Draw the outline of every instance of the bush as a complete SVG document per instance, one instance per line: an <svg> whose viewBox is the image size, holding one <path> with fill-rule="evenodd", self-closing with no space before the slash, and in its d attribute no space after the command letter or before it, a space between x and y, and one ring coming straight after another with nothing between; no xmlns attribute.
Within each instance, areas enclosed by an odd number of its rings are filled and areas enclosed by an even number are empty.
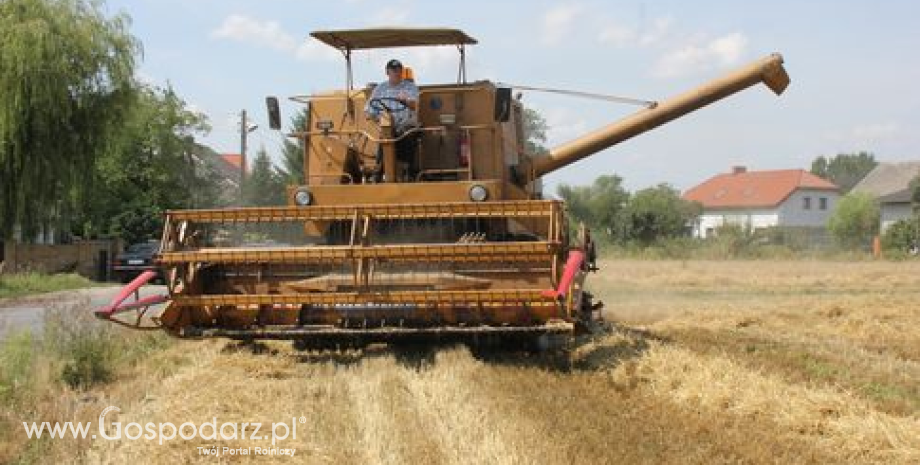
<svg viewBox="0 0 920 465"><path fill-rule="evenodd" d="M828 221L828 229L834 238L841 247L851 250L867 246L878 231L880 218L879 208L872 196L866 193L851 192L841 198L836 209Z"/></svg>
<svg viewBox="0 0 920 465"><path fill-rule="evenodd" d="M910 253L917 246L920 239L920 218L901 219L888 227L882 236L882 247L886 252L899 254Z"/></svg>
<svg viewBox="0 0 920 465"><path fill-rule="evenodd" d="M112 378L113 372L113 361L114 355L112 345L108 340L97 335L89 335L73 341L69 348L71 352L70 359L66 361L62 369L61 378L70 388L85 389L99 383L109 382Z"/></svg>
<svg viewBox="0 0 920 465"><path fill-rule="evenodd" d="M681 198L678 191L665 184L637 191L622 210L620 223L624 230L622 235L624 239L640 242L646 244L651 244L660 239L679 237L687 232L687 226L690 220L699 214L699 205L689 202Z"/></svg>
<svg viewBox="0 0 920 465"><path fill-rule="evenodd" d="M152 333L140 333L127 331L105 322L95 319L87 309L87 303L48 309L44 317L44 349L56 360L60 361L60 380L73 389L84 389L113 380L119 366L132 363L140 357L158 349L165 347L168 342L168 337L160 332Z"/></svg>

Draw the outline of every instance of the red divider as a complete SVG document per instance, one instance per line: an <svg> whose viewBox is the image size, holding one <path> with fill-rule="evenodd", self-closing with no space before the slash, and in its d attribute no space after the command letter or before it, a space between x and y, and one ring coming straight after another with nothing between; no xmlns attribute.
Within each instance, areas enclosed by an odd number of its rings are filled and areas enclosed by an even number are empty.
<svg viewBox="0 0 920 465"><path fill-rule="evenodd" d="M556 290L551 289L542 291L542 296L556 298L561 296L565 296L576 274L580 269L585 257L585 252L578 250L571 250L568 256L562 277Z"/></svg>
<svg viewBox="0 0 920 465"><path fill-rule="evenodd" d="M109 305L94 312L97 317L105 319L109 319L112 315L126 311L166 302L168 299L168 295L157 295L146 297L142 299L139 298L132 302L123 304L129 297L136 294L139 289L157 276L156 271L144 271L139 276L123 287L119 293L115 296Z"/></svg>

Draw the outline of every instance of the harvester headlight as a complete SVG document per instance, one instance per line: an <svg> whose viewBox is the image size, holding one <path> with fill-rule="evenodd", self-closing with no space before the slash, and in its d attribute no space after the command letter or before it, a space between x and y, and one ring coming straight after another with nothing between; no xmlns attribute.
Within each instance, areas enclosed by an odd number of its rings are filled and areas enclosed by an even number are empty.
<svg viewBox="0 0 920 465"><path fill-rule="evenodd" d="M309 206L312 202L312 195L309 190L301 188L297 190L294 196L295 203L300 206Z"/></svg>
<svg viewBox="0 0 920 465"><path fill-rule="evenodd" d="M484 186L476 184L472 186L469 191L469 195L471 200L476 202L480 202L485 201L488 197L488 190Z"/></svg>

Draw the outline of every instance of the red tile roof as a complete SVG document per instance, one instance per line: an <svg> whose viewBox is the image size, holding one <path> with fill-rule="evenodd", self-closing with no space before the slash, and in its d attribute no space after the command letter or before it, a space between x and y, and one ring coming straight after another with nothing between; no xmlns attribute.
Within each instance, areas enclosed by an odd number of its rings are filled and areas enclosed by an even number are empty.
<svg viewBox="0 0 920 465"><path fill-rule="evenodd" d="M234 166L235 168L240 169L242 165L242 155L238 154L221 154L221 157L226 161Z"/></svg>
<svg viewBox="0 0 920 465"><path fill-rule="evenodd" d="M838 187L830 182L804 170L794 170L748 171L741 170L731 173L719 174L685 192L683 197L687 200L700 202L706 208L731 208L774 207L780 204L797 189L806 189L838 191Z"/></svg>

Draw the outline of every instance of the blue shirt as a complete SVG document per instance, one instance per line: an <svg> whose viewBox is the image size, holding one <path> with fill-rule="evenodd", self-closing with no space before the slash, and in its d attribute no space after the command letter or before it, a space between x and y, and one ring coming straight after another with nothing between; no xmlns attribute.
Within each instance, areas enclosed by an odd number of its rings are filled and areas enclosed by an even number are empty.
<svg viewBox="0 0 920 465"><path fill-rule="evenodd" d="M401 94L405 94L408 100L418 102L419 96L419 91L416 85L412 81L404 80L393 86L388 80L380 83L374 88L370 98L365 106L365 113L379 118L381 110L370 107L370 101L376 98L398 98ZM402 107L397 103L385 100L382 104L394 109L391 113L393 117L393 123L395 128L400 131L406 128L417 124L416 116L414 111L407 107L397 110L396 107Z"/></svg>

